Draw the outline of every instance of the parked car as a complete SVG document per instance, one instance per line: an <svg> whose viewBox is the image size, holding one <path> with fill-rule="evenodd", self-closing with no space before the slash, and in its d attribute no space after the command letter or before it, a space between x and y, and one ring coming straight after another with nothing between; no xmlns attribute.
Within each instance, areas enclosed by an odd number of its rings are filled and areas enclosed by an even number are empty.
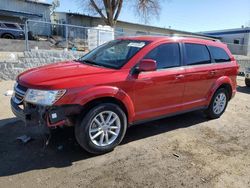
<svg viewBox="0 0 250 188"><path fill-rule="evenodd" d="M216 41L193 38L169 37L125 37L107 43L95 49L77 60L62 62L32 69L20 74L17 78L17 82L14 88L15 92L11 100L12 112L28 124L39 125L51 128L62 126L74 126L76 139L82 147L90 153L99 154L113 150L123 139L128 126L196 110L204 110L209 118L218 118L224 113L229 100L236 94L236 78L239 66L225 44Z"/></svg>
<svg viewBox="0 0 250 188"><path fill-rule="evenodd" d="M24 39L24 32L22 28L19 24L15 23L5 22L1 22L0 20L0 36L1 38L10 39Z"/></svg>
<svg viewBox="0 0 250 188"><path fill-rule="evenodd" d="M247 67L245 70L245 83L247 87L250 87L250 67Z"/></svg>

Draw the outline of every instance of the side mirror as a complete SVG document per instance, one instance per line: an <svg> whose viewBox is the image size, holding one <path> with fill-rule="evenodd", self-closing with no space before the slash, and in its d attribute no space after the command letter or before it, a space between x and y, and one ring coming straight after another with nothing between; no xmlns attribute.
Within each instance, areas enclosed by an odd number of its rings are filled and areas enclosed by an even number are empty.
<svg viewBox="0 0 250 188"><path fill-rule="evenodd" d="M142 72L155 71L157 68L156 61L151 59L144 59L140 61L138 66L137 69L138 72Z"/></svg>

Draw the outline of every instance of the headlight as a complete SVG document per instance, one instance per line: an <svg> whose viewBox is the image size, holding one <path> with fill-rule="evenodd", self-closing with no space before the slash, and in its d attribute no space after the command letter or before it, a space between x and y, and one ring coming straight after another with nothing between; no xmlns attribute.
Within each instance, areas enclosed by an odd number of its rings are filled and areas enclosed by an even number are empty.
<svg viewBox="0 0 250 188"><path fill-rule="evenodd" d="M37 104L41 105L48 106L52 105L54 103L63 96L66 91L67 90L42 90L32 89L28 89L24 99L25 101L30 103Z"/></svg>

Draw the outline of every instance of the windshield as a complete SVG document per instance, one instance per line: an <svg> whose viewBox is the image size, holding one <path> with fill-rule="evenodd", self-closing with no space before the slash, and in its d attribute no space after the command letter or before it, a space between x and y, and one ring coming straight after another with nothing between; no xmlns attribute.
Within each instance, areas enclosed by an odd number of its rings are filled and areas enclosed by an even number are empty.
<svg viewBox="0 0 250 188"><path fill-rule="evenodd" d="M84 56L78 60L84 63L111 68L119 69L120 68L125 64L127 63L130 58L131 58L139 51L150 42L147 41L135 40L114 40L98 47Z"/></svg>

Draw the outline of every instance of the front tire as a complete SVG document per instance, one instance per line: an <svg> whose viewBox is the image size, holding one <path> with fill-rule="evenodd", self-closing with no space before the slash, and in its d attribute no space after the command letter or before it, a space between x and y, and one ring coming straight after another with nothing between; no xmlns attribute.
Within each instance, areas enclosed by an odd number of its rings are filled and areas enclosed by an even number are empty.
<svg viewBox="0 0 250 188"><path fill-rule="evenodd" d="M245 78L245 85L248 87L250 87L250 79Z"/></svg>
<svg viewBox="0 0 250 188"><path fill-rule="evenodd" d="M15 39L15 38L12 34L6 33L7 34L3 34L2 37L2 38L7 39Z"/></svg>
<svg viewBox="0 0 250 188"><path fill-rule="evenodd" d="M97 154L102 154L113 150L123 139L127 129L127 119L126 115L122 109L118 105L110 103L104 103L93 107L82 119L75 127L75 133L76 139L82 148L90 153Z"/></svg>
<svg viewBox="0 0 250 188"><path fill-rule="evenodd" d="M208 118L213 119L219 118L224 112L227 106L229 100L229 96L227 90L223 88L217 90L212 98L212 99L209 106L205 112Z"/></svg>

